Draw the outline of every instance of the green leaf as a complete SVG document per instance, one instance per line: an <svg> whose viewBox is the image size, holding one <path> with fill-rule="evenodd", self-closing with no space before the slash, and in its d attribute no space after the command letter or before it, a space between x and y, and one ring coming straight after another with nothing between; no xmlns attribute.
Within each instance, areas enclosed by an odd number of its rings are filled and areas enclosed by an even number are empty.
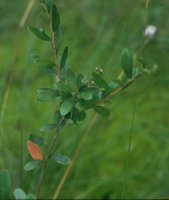
<svg viewBox="0 0 169 200"><path fill-rule="evenodd" d="M122 67L128 79L129 77L129 79L132 78L133 63L133 58L132 53L127 49L125 49L122 51L121 60Z"/></svg>
<svg viewBox="0 0 169 200"><path fill-rule="evenodd" d="M7 170L3 169L5 170L1 170L0 173L0 199L5 199L3 200L8 199L9 199L10 194L10 190L11 184L10 176Z"/></svg>
<svg viewBox="0 0 169 200"><path fill-rule="evenodd" d="M55 46L57 51L58 52L61 46L62 38L62 34L60 26L60 24L55 32L54 38L55 42Z"/></svg>
<svg viewBox="0 0 169 200"><path fill-rule="evenodd" d="M57 87L60 91L69 93L73 92L73 90L66 80L62 79L57 83Z"/></svg>
<svg viewBox="0 0 169 200"><path fill-rule="evenodd" d="M34 27L33 26L29 26L28 29L36 36L40 39L43 40L47 41L51 41L51 38L47 35L43 29Z"/></svg>
<svg viewBox="0 0 169 200"><path fill-rule="evenodd" d="M112 82L108 82L110 83L108 84L111 89L111 90L115 89L119 86L118 83L111 81Z"/></svg>
<svg viewBox="0 0 169 200"><path fill-rule="evenodd" d="M64 116L70 112L73 106L72 102L71 101L66 99L61 105L60 109L60 113L63 117Z"/></svg>
<svg viewBox="0 0 169 200"><path fill-rule="evenodd" d="M76 118L76 122L80 124L81 123L83 122L81 121L84 121L86 117L86 113L83 111L78 113L77 112Z"/></svg>
<svg viewBox="0 0 169 200"><path fill-rule="evenodd" d="M53 5L52 8L52 28L53 32L56 32L57 31L60 24L60 16L57 8L56 5Z"/></svg>
<svg viewBox="0 0 169 200"><path fill-rule="evenodd" d="M94 109L97 113L103 117L108 117L110 115L110 111L106 108L101 106L96 106Z"/></svg>
<svg viewBox="0 0 169 200"><path fill-rule="evenodd" d="M92 92L88 91L83 91L85 92L80 92L80 94L79 94L82 99L87 100L91 100L93 97Z"/></svg>
<svg viewBox="0 0 169 200"><path fill-rule="evenodd" d="M33 134L31 134L29 138L32 142L37 144L41 146L44 146L45 144L44 139L41 137L37 136Z"/></svg>
<svg viewBox="0 0 169 200"><path fill-rule="evenodd" d="M60 94L59 90L55 89L47 88L42 88L38 89L37 93L38 91L38 93L35 100L37 100L35 101L39 103L44 102L52 99L56 99L55 98L60 96Z"/></svg>
<svg viewBox="0 0 169 200"><path fill-rule="evenodd" d="M53 154L53 158L52 156L53 160L62 165L66 165L70 164L71 160L66 156L59 154L55 154L54 156Z"/></svg>
<svg viewBox="0 0 169 200"><path fill-rule="evenodd" d="M24 169L26 171L30 171L38 167L39 167L42 162L41 160L35 160L31 161L25 164Z"/></svg>
<svg viewBox="0 0 169 200"><path fill-rule="evenodd" d="M97 86L99 86L101 88L105 89L106 91L110 91L110 89L107 83L102 77L101 75L96 73L97 72L93 72L92 74L93 78L93 80Z"/></svg>
<svg viewBox="0 0 169 200"><path fill-rule="evenodd" d="M88 101L81 99L80 101L76 103L76 108L80 110L88 109L94 106L95 102L94 100L88 100Z"/></svg>
<svg viewBox="0 0 169 200"><path fill-rule="evenodd" d="M41 127L40 130L42 132L46 132L52 129L57 127L57 124L55 123L50 123L52 124L47 124Z"/></svg>
<svg viewBox="0 0 169 200"><path fill-rule="evenodd" d="M68 56L68 48L67 46L64 50L64 52L63 52L60 64L60 69L63 70L65 66Z"/></svg>
<svg viewBox="0 0 169 200"><path fill-rule="evenodd" d="M31 55L33 62L38 68L39 70L45 74L50 75L56 75L55 72L55 68L54 70L55 65L54 63L47 61L42 58L38 55L36 54L32 54L34 55Z"/></svg>
<svg viewBox="0 0 169 200"><path fill-rule="evenodd" d="M23 190L19 188L16 188L14 191L14 196L16 200L23 200L27 199L27 196Z"/></svg>
<svg viewBox="0 0 169 200"><path fill-rule="evenodd" d="M71 88L73 88L75 91L77 88L76 75L75 74L71 69L67 69L66 73L66 77L67 81Z"/></svg>

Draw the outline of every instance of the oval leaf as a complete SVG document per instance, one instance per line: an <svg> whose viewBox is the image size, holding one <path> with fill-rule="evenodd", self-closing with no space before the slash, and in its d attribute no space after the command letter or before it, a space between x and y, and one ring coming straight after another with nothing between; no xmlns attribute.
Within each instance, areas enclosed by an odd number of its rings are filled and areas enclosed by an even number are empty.
<svg viewBox="0 0 169 200"><path fill-rule="evenodd" d="M35 100L36 102L41 103L52 99L56 99L55 98L60 96L60 94L59 90L55 89L47 88L42 88L38 89L37 93L38 91L38 93Z"/></svg>
<svg viewBox="0 0 169 200"><path fill-rule="evenodd" d="M68 56L68 48L67 46L64 50L63 54L62 55L60 66L60 68L62 71L65 66Z"/></svg>
<svg viewBox="0 0 169 200"><path fill-rule="evenodd" d="M27 199L27 196L23 190L19 188L18 188L14 190L14 196L16 200L23 200Z"/></svg>
<svg viewBox="0 0 169 200"><path fill-rule="evenodd" d="M94 109L97 113L103 117L108 117L110 115L110 111L106 108L101 106L96 106Z"/></svg>
<svg viewBox="0 0 169 200"><path fill-rule="evenodd" d="M121 56L121 61L122 67L124 71L124 72L129 79L132 78L133 63L133 58L132 54L128 49L124 49Z"/></svg>
<svg viewBox="0 0 169 200"><path fill-rule="evenodd" d="M51 41L51 38L47 35L43 29L30 26L28 27L31 32L40 39L43 40L47 41Z"/></svg>
<svg viewBox="0 0 169 200"><path fill-rule="evenodd" d="M40 160L34 160L32 161L31 161L25 164L24 169L26 171L30 171L40 166L41 162Z"/></svg>
<svg viewBox="0 0 169 200"><path fill-rule="evenodd" d="M9 199L10 191L11 183L10 176L7 170L1 170L0 173L0 199Z"/></svg>
<svg viewBox="0 0 169 200"><path fill-rule="evenodd" d="M110 89L107 83L100 74L99 74L95 72L92 73L93 79L93 80L97 86L99 86L101 88L105 89L106 91L110 91Z"/></svg>
<svg viewBox="0 0 169 200"><path fill-rule="evenodd" d="M54 156L53 154L53 158L52 156L53 160L62 165L66 165L70 164L71 160L66 156L59 154L55 154Z"/></svg>
<svg viewBox="0 0 169 200"><path fill-rule="evenodd" d="M41 72L47 75L55 75L55 70L54 68L55 64L51 62L45 60L38 55L36 54L35 54L31 55L31 57L33 62Z"/></svg>
<svg viewBox="0 0 169 200"><path fill-rule="evenodd" d="M41 127L40 130L42 132L46 132L54 128L56 128L57 124L55 123L50 123L52 124L47 124Z"/></svg>
<svg viewBox="0 0 169 200"><path fill-rule="evenodd" d="M56 32L57 31L60 24L60 16L57 8L56 5L53 5L52 8L52 28L53 32Z"/></svg>
<svg viewBox="0 0 169 200"><path fill-rule="evenodd" d="M84 91L86 92L81 92L80 95L81 98L85 100L91 100L93 96L92 92L88 91Z"/></svg>
<svg viewBox="0 0 169 200"><path fill-rule="evenodd" d="M30 154L34 160L42 160L43 158L39 145L37 145L37 144L32 142L32 141L29 140L27 143L28 150Z"/></svg>
<svg viewBox="0 0 169 200"><path fill-rule="evenodd" d="M60 109L60 113L63 117L64 116L70 112L73 106L72 102L68 100L65 100L61 105Z"/></svg>

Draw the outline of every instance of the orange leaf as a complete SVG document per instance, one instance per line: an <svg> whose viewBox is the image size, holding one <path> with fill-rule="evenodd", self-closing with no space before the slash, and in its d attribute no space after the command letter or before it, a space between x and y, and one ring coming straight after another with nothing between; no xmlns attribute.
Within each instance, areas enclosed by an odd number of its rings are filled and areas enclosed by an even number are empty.
<svg viewBox="0 0 169 200"><path fill-rule="evenodd" d="M30 141L27 141L27 144L28 150L30 154L34 160L42 160L43 158L43 156L41 152L40 148L37 144L32 142L33 141L28 140Z"/></svg>

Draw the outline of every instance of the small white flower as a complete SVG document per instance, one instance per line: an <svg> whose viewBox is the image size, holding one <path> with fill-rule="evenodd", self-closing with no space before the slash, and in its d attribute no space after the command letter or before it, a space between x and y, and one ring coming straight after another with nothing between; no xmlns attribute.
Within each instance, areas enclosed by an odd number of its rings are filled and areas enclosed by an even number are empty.
<svg viewBox="0 0 169 200"><path fill-rule="evenodd" d="M144 36L151 38L155 35L157 30L156 26L152 25L148 25L145 30L144 32Z"/></svg>

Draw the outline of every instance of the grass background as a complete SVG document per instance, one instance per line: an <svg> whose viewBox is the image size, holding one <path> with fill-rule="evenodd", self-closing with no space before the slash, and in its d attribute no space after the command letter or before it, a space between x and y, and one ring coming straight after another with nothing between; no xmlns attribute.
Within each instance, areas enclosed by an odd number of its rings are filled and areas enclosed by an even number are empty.
<svg viewBox="0 0 169 200"><path fill-rule="evenodd" d="M164 0L150 0L148 11L148 17L145 24L145 0L127 0L123 1L115 0L63 0L57 2L60 11L64 45L69 45L69 65L77 72L84 72L87 76L99 65L104 68L106 78L110 80L116 78L120 70L120 59L121 51L126 47L138 52L143 42L143 31L147 24L157 25L157 34L148 44L142 54L147 64L158 64L158 69L155 75L142 77L130 87L112 99L111 110L111 116L107 119L98 118L87 139L70 173L60 194L60 198L73 198L77 199L92 198L103 199L122 198L169 198L169 105L169 92L168 88L169 80L168 58L169 48L169 20L168 16L169 2ZM30 58L31 53L38 53L50 59L51 52L50 45L35 38L25 27L21 31L18 24L29 1L23 0L21 4L20 0L9 0L7 5L6 0L0 0L0 99L1 117L0 121L1 131L0 149L1 153L0 162L0 168L8 168L12 177L12 188L20 187L20 140L21 128L23 133L23 163L31 159L27 152L26 143L30 133L42 134L38 129L46 122L50 122L55 106L54 102L40 104L36 104L34 100L37 88L52 86L54 81L42 75L32 64ZM78 144L84 133L85 128L89 126L93 113L90 113L85 123L76 127L65 128L62 133L58 151L72 157ZM42 191L42 197L50 197L55 190L66 168L50 162L49 169L46 173ZM27 193L35 192L39 172L24 172L22 187ZM45 17L41 15L41 9L37 0L26 25L34 25L45 26ZM12 81L9 88L8 96L3 116L1 111L4 107L4 95L9 82L8 74L12 73ZM132 134L131 152L128 154L129 139ZM52 132L43 136L47 139L51 138ZM128 167L125 166L128 159Z"/></svg>

